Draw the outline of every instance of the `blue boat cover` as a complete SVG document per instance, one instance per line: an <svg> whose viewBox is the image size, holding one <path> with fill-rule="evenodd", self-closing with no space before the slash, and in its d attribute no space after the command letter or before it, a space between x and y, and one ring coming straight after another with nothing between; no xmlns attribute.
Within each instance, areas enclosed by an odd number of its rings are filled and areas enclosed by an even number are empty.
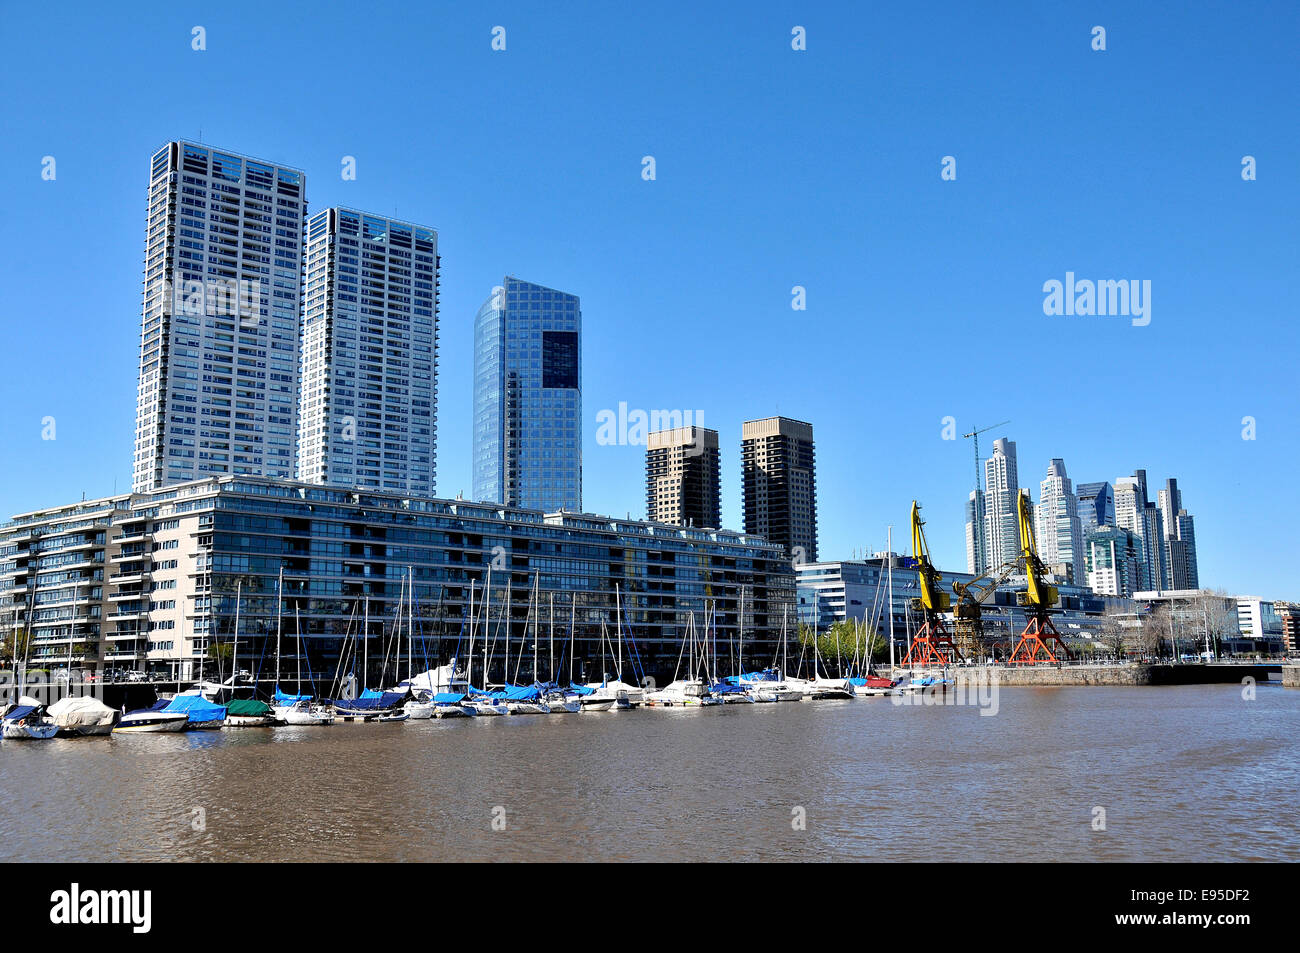
<svg viewBox="0 0 1300 953"><path fill-rule="evenodd" d="M531 701L540 698L540 692L536 686L517 686L509 685L500 693L500 697L515 701Z"/></svg>
<svg viewBox="0 0 1300 953"><path fill-rule="evenodd" d="M227 712L226 707L217 705L198 695L178 695L160 709L152 709L170 712L186 712L190 723L198 723L225 720Z"/></svg>
<svg viewBox="0 0 1300 953"><path fill-rule="evenodd" d="M357 700L365 700L381 698L383 693L375 690L367 689L364 688Z"/></svg>
<svg viewBox="0 0 1300 953"><path fill-rule="evenodd" d="M710 686L711 691L718 694L724 694L743 693L744 689L737 685L718 682Z"/></svg>
<svg viewBox="0 0 1300 953"><path fill-rule="evenodd" d="M406 697L406 693L386 692L376 692L367 690L360 698L351 700L339 699L326 700L337 709L360 711L377 711L393 708L402 703Z"/></svg>
<svg viewBox="0 0 1300 953"><path fill-rule="evenodd" d="M466 694L454 693L436 693L433 698L434 702L440 704L453 704L461 702L466 698Z"/></svg>
<svg viewBox="0 0 1300 953"><path fill-rule="evenodd" d="M580 685L572 682L569 689L570 692L583 696L592 694L595 690L589 687Z"/></svg>
<svg viewBox="0 0 1300 953"><path fill-rule="evenodd" d="M310 701L312 696L306 695L286 694L280 691L278 685L273 694L273 700L276 705L292 705L300 701Z"/></svg>
<svg viewBox="0 0 1300 953"><path fill-rule="evenodd" d="M867 680L862 677L851 677L846 679L847 683L857 686L864 686L867 684Z"/></svg>
<svg viewBox="0 0 1300 953"><path fill-rule="evenodd" d="M18 706L11 711L4 715L4 720L9 721L15 721L24 718L37 710L37 706Z"/></svg>

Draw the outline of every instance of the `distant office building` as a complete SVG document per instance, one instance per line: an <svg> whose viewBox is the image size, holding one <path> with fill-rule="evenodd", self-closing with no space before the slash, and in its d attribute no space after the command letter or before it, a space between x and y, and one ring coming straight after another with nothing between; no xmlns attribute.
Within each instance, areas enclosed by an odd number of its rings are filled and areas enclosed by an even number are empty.
<svg viewBox="0 0 1300 953"><path fill-rule="evenodd" d="M549 511L582 509L581 404L581 314L579 297L508 276L481 307L475 320L473 472L473 495L476 500Z"/></svg>
<svg viewBox="0 0 1300 953"><path fill-rule="evenodd" d="M1077 485L1076 492L1080 522L1081 539L1095 529L1115 525L1115 502L1113 490L1109 482L1091 482Z"/></svg>
<svg viewBox="0 0 1300 953"><path fill-rule="evenodd" d="M985 462L985 531L987 568L996 568L1019 559L1020 543L1017 500L1020 493L1015 442L1004 437L994 441L992 454Z"/></svg>
<svg viewBox="0 0 1300 953"><path fill-rule="evenodd" d="M299 323L303 224L306 211L305 176L300 170L185 141L172 141L151 158L133 476L136 493L205 476L228 474L293 479L296 471Z"/></svg>
<svg viewBox="0 0 1300 953"><path fill-rule="evenodd" d="M1077 501L1062 458L1053 458L1050 462L1046 477L1040 484L1040 499L1035 508L1035 534L1040 557L1047 566L1068 566L1071 582L1081 585L1086 574Z"/></svg>
<svg viewBox="0 0 1300 953"><path fill-rule="evenodd" d="M1144 470L1136 470L1133 476L1121 478L1115 481L1116 525L1137 535L1142 544L1143 558L1141 569L1140 588L1144 590L1164 589L1165 575L1163 520L1158 506L1147 499L1146 475Z"/></svg>
<svg viewBox="0 0 1300 953"><path fill-rule="evenodd" d="M436 232L429 228L344 208L330 208L313 215L307 226L305 309L302 342L298 473L301 482L400 491L423 496L434 496L436 473L438 305L439 270Z"/></svg>
<svg viewBox="0 0 1300 953"><path fill-rule="evenodd" d="M1085 540L1085 557L1086 583L1095 593L1128 597L1141 590L1144 570L1143 544L1138 534L1124 527L1104 527L1091 532Z"/></svg>
<svg viewBox="0 0 1300 953"><path fill-rule="evenodd" d="M647 521L674 525L716 528L720 525L720 461L719 438L717 431L697 426L687 426L648 434L646 462Z"/></svg>
<svg viewBox="0 0 1300 953"><path fill-rule="evenodd" d="M1300 655L1300 603L1277 601L1274 605L1282 630L1282 636L1285 650L1288 655Z"/></svg>
<svg viewBox="0 0 1300 953"><path fill-rule="evenodd" d="M782 546L799 561L815 562L817 558L817 521L814 442L812 424L782 417L773 417L742 423L742 475L745 532L760 535Z"/></svg>
<svg viewBox="0 0 1300 953"><path fill-rule="evenodd" d="M1162 517L1164 533L1165 577L1165 587L1177 590L1198 588L1198 575L1193 517L1183 508L1181 493L1174 478L1168 478L1158 495L1158 505Z"/></svg>

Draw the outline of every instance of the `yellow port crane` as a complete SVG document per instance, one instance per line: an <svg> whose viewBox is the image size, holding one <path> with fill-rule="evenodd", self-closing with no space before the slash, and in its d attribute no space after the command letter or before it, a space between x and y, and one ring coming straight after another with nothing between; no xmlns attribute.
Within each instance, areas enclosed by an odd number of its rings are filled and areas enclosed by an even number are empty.
<svg viewBox="0 0 1300 953"><path fill-rule="evenodd" d="M942 614L950 609L950 597L941 589L941 576L931 562L924 533L919 504L914 500L912 504L911 519L913 558L922 596L911 601L911 608L922 613L923 626L913 640L903 663L906 666L947 665L955 658L962 657L945 626Z"/></svg>
<svg viewBox="0 0 1300 953"><path fill-rule="evenodd" d="M953 608L955 626L955 642L959 649L969 655L976 655L982 650L984 634L982 622L982 608L984 601L1019 568L1019 560L1007 563L995 570L991 569L965 583L953 581L952 588L957 600Z"/></svg>
<svg viewBox="0 0 1300 953"><path fill-rule="evenodd" d="M1021 554L1019 559L1027 578L1027 590L1017 594L1018 604L1027 610L1028 622L1008 662L1016 664L1031 664L1061 661L1051 648L1054 642L1066 660L1072 656L1052 621L1048 610L1059 602L1059 593L1056 587L1045 582L1046 569L1038 555L1029 509L1030 504L1027 492L1023 491L1018 496L1018 518Z"/></svg>

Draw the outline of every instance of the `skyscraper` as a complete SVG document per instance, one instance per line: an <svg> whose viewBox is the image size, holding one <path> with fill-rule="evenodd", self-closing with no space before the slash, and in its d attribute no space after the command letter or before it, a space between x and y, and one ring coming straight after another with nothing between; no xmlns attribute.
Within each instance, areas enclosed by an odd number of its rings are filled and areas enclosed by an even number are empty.
<svg viewBox="0 0 1300 953"><path fill-rule="evenodd" d="M1115 525L1115 500L1113 490L1109 482L1091 482L1077 485L1076 492L1080 522L1081 538L1086 539L1087 535L1095 529Z"/></svg>
<svg viewBox="0 0 1300 953"><path fill-rule="evenodd" d="M979 574L988 568L985 527L985 506L983 489L975 489L970 492L966 506L966 548L968 573Z"/></svg>
<svg viewBox="0 0 1300 953"><path fill-rule="evenodd" d="M209 475L238 474L293 479L296 469L298 349L303 222L306 210L305 175L296 169L185 141L172 141L151 156L133 478L136 493Z"/></svg>
<svg viewBox="0 0 1300 953"><path fill-rule="evenodd" d="M1160 508L1147 498L1146 470L1136 470L1132 477L1123 477L1115 481L1116 525L1133 533L1140 540L1142 547L1142 563L1139 583L1142 590L1166 588L1164 534Z"/></svg>
<svg viewBox="0 0 1300 953"><path fill-rule="evenodd" d="M1018 559L1020 552L1017 499L1019 494L1018 473L1015 441L999 437L994 442L992 455L985 461L985 544L988 568L996 568Z"/></svg>
<svg viewBox="0 0 1300 953"><path fill-rule="evenodd" d="M742 482L745 531L762 536L785 547L786 551L801 562L817 562L817 521L814 441L812 424L783 417L772 417L744 422L742 428Z"/></svg>
<svg viewBox="0 0 1300 953"><path fill-rule="evenodd" d="M686 426L648 434L646 461L647 517L649 521L686 526L718 528L720 524L720 462L719 439L717 431L697 426Z"/></svg>
<svg viewBox="0 0 1300 953"><path fill-rule="evenodd" d="M1040 484L1040 499L1035 509L1035 534L1041 559L1048 566L1069 566L1072 582L1084 585L1085 565L1077 501L1062 458L1053 458L1050 462L1046 477Z"/></svg>
<svg viewBox="0 0 1300 953"><path fill-rule="evenodd" d="M473 492L474 499L549 511L580 511L582 494L581 422L581 314L579 297L508 276L481 307L475 321Z"/></svg>
<svg viewBox="0 0 1300 953"><path fill-rule="evenodd" d="M1181 493L1175 478L1169 478L1158 494L1158 504L1162 516L1164 535L1165 575L1164 586L1169 589L1198 589L1198 576L1193 517L1183 508Z"/></svg>
<svg viewBox="0 0 1300 953"><path fill-rule="evenodd" d="M1144 563L1142 543L1136 533L1122 527L1104 526L1090 532L1085 543L1086 584L1096 593L1130 597L1134 592L1143 591L1142 578Z"/></svg>
<svg viewBox="0 0 1300 953"><path fill-rule="evenodd" d="M307 227L304 324L302 340L298 478L304 482L404 491L419 496L435 496L436 476L438 305L439 266L436 232L430 228L344 208L328 208L311 217Z"/></svg>

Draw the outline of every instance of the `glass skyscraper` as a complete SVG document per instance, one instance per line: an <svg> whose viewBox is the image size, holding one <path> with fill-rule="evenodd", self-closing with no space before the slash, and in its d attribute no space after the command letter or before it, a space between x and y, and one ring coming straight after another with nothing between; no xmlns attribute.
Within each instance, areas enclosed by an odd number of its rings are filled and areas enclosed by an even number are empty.
<svg viewBox="0 0 1300 953"><path fill-rule="evenodd" d="M328 208L312 216L307 226L305 313L303 326L298 478L304 482L400 491L430 497L436 490L438 299L437 236L433 229L345 208Z"/></svg>
<svg viewBox="0 0 1300 953"><path fill-rule="evenodd" d="M291 479L295 476L298 385L298 347L303 223L306 209L305 177L302 171L185 141L172 141L151 158L134 462L133 489L138 492L210 475L231 474Z"/></svg>
<svg viewBox="0 0 1300 953"><path fill-rule="evenodd" d="M475 322L474 434L472 494L475 500L549 511L581 511L581 314L579 297L507 276L479 310Z"/></svg>

